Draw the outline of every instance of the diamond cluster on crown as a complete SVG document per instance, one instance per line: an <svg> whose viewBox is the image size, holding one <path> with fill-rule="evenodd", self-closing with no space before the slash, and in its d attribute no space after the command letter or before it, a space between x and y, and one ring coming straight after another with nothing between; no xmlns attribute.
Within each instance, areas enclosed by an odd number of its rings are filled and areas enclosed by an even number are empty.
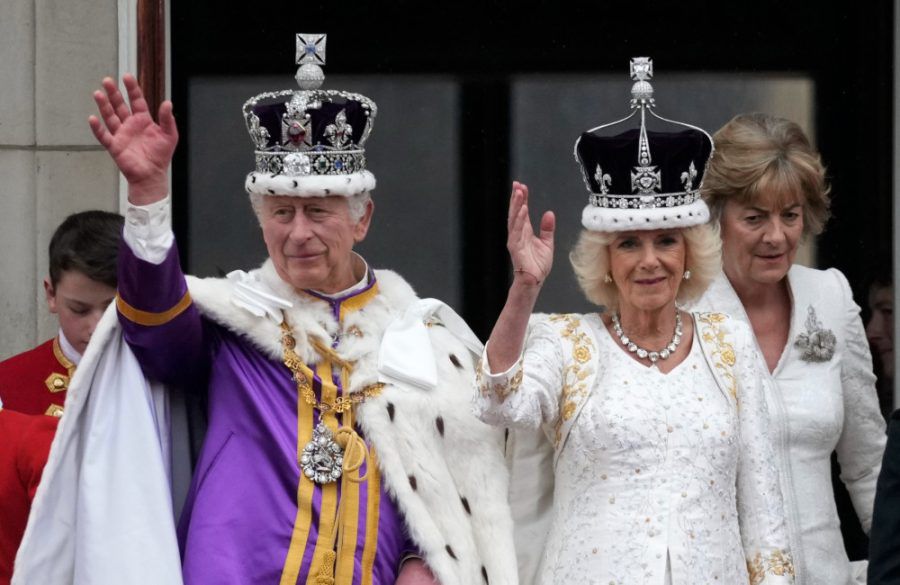
<svg viewBox="0 0 900 585"><path fill-rule="evenodd" d="M604 208L635 209L670 208L690 204L701 199L699 190L686 193L668 194L661 194L653 196L639 195L611 195L591 194L589 198L591 205Z"/></svg>

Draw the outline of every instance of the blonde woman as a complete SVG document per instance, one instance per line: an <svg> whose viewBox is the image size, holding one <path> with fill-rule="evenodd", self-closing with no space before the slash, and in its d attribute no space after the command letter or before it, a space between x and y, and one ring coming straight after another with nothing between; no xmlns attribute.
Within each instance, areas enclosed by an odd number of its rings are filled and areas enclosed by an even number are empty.
<svg viewBox="0 0 900 585"><path fill-rule="evenodd" d="M603 314L530 315L552 265L555 215L544 213L537 236L531 230L527 186L514 182L509 211L507 245L515 274L507 301L492 332L478 372L476 412L490 424L525 429L543 429L554 448L552 475L555 491L544 551L533 541L528 550L543 555L538 582L546 584L593 583L628 585L666 585L792 583L792 570L777 475L766 436L765 404L754 367L752 334L745 325L718 313L686 313L679 305L699 296L718 269L718 239L697 189L712 146L707 133L683 124L674 132L651 132L643 126L639 128L606 137L588 130L575 147L591 196L581 219L585 229L570 259L586 298L609 309ZM653 103L638 97L642 110Z"/></svg>

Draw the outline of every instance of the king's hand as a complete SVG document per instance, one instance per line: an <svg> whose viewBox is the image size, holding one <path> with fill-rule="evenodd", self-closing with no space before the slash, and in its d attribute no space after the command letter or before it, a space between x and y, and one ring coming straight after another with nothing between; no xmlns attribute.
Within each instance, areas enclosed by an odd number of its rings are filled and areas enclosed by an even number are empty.
<svg viewBox="0 0 900 585"><path fill-rule="evenodd" d="M95 91L93 96L98 108L99 116L89 116L89 124L97 140L108 152L128 182L129 188L129 201L136 205L146 205L162 199L168 194L168 171L178 139L178 133L173 114L172 102L166 100L160 106L158 114L159 124L153 121L146 101L136 79L131 74L125 74L123 81L129 100L127 104L114 79L107 77L102 81L103 91Z"/></svg>

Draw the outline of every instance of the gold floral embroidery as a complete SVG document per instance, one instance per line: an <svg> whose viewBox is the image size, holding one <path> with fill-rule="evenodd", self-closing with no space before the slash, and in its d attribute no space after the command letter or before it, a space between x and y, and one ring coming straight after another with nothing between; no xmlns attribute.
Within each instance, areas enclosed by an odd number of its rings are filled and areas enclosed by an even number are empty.
<svg viewBox="0 0 900 585"><path fill-rule="evenodd" d="M520 367L518 370L509 382L507 387L505 396L517 391L521 385L523 378L523 371Z"/></svg>
<svg viewBox="0 0 900 585"><path fill-rule="evenodd" d="M574 314L554 314L549 317L549 322L564 324L560 334L561 338L571 343L573 360L565 365L562 372L563 384L560 399L560 416L554 429L557 446L562 438L562 426L577 413L578 407L587 395L589 390L585 382L590 375L592 370L585 365L592 359L594 344L585 332L580 330L581 320Z"/></svg>
<svg viewBox="0 0 900 585"><path fill-rule="evenodd" d="M701 333L703 341L710 343L714 343L716 348L711 357L716 361L715 368L720 371L729 386L729 391L733 398L738 402L736 378L733 373L732 369L736 362L736 358L733 345L726 340L725 333L719 327L726 319L725 315L718 313L705 313L698 316L699 320L703 325Z"/></svg>
<svg viewBox="0 0 900 585"><path fill-rule="evenodd" d="M750 585L758 585L763 583L767 574L771 574L779 576L794 576L794 569L791 555L781 550L776 550L765 557L759 552L751 559L747 560L748 571L750 578Z"/></svg>
<svg viewBox="0 0 900 585"><path fill-rule="evenodd" d="M480 358L476 367L476 384L483 396L488 396L494 393L501 401L506 399L509 395L517 391L521 385L523 378L523 372L521 367L508 381L491 384L487 383L484 378L484 365L483 358Z"/></svg>
<svg viewBox="0 0 900 585"><path fill-rule="evenodd" d="M582 346L575 349L574 355L575 359L581 363L586 363L590 358L590 351L586 348Z"/></svg>

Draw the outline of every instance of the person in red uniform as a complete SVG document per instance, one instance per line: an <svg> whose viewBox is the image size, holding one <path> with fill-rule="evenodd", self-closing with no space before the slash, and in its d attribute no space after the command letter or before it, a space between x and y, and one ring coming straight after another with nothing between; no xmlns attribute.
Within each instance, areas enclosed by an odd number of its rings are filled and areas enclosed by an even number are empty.
<svg viewBox="0 0 900 585"><path fill-rule="evenodd" d="M116 262L124 219L119 214L93 210L70 215L56 230L49 245L49 277L43 280L49 311L57 315L59 323L58 335L32 349L0 362L0 396L7 408L24 414L61 416L69 382L101 316L115 296L117 283Z"/></svg>
<svg viewBox="0 0 900 585"><path fill-rule="evenodd" d="M4 409L0 400L0 471L0 524L0 585L9 585L15 556L25 529L32 502L46 462L58 421L57 417L27 415Z"/></svg>

